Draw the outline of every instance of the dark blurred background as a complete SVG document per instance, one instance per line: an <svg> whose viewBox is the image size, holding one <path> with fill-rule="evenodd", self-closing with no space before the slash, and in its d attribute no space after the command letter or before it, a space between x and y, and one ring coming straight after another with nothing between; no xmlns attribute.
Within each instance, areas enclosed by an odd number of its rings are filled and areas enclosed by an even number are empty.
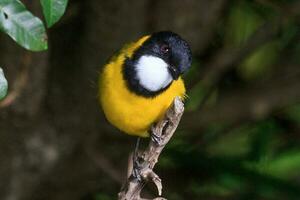
<svg viewBox="0 0 300 200"><path fill-rule="evenodd" d="M34 53L24 50L4 34L0 32L0 64L4 69L10 85L9 94L4 103L0 101L0 200L112 200L116 198L126 173L128 155L133 149L136 138L122 134L106 121L97 100L97 91L98 73L109 57L125 44L147 34L160 30L171 30L178 33L190 43L193 51L193 67L185 78L187 84L189 98L186 103L186 111L175 135L162 154L155 170L162 177L164 188L163 195L172 200L195 199L211 200L260 199L280 200L285 199L300 199L300 7L299 0L165 0L70 0L65 16L49 32L49 50L42 53ZM35 15L41 16L40 2L27 0L23 1ZM155 196L157 191L151 186L146 186L145 195Z"/></svg>

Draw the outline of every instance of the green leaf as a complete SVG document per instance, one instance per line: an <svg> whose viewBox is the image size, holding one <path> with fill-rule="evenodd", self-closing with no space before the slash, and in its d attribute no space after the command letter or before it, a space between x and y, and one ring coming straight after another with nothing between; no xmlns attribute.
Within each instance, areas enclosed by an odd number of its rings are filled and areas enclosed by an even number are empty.
<svg viewBox="0 0 300 200"><path fill-rule="evenodd" d="M238 46L245 43L251 34L262 24L264 19L257 13L253 7L251 2L239 1L237 1L237 4L233 5L230 11L227 26L225 38L227 43L231 45Z"/></svg>
<svg viewBox="0 0 300 200"><path fill-rule="evenodd" d="M210 142L207 146L205 150L209 156L221 156L232 157L236 156L237 157L244 156L251 151L251 144L252 138L251 131L248 131L249 127L245 126L246 127L242 127L235 129L231 130L230 134L225 134L215 140Z"/></svg>
<svg viewBox="0 0 300 200"><path fill-rule="evenodd" d="M268 17L261 14L254 5L253 2L247 1L237 1L238 3L232 7L229 15L226 33L226 38L228 45L232 45L238 47L245 43L249 38L257 29L261 25L263 24ZM254 80L263 77L267 74L271 74L272 66L278 56L279 46L279 42L278 40L266 44L259 48L245 59L237 69L239 74L243 79L248 80Z"/></svg>
<svg viewBox="0 0 300 200"><path fill-rule="evenodd" d="M61 18L64 13L65 12L68 1L69 0L40 0L42 5L43 11L47 24L47 26L48 28L52 26Z"/></svg>
<svg viewBox="0 0 300 200"><path fill-rule="evenodd" d="M19 0L0 0L0 30L6 33L21 46L29 50L36 51L41 51L47 49L47 37L44 25L40 19L32 15Z"/></svg>
<svg viewBox="0 0 300 200"><path fill-rule="evenodd" d="M266 76L267 74L271 74L272 65L275 63L277 56L278 58L279 46L279 42L277 41L273 41L264 45L258 49L251 55L244 60L241 64L238 69L239 73L247 80L249 80Z"/></svg>
<svg viewBox="0 0 300 200"><path fill-rule="evenodd" d="M297 176L299 175L300 163L300 150L291 150L287 152L284 152L273 160L267 163L266 162L265 171L268 173L277 177L288 179L288 178Z"/></svg>
<svg viewBox="0 0 300 200"><path fill-rule="evenodd" d="M0 66L0 100L4 98L6 96L8 87L8 84L3 72L2 68Z"/></svg>
<svg viewBox="0 0 300 200"><path fill-rule="evenodd" d="M244 165L245 168L256 171L262 174L268 175L283 180L288 180L294 177L295 177L299 176L300 160L300 150L289 150L278 155L272 158L268 158L264 160L257 162L245 162Z"/></svg>

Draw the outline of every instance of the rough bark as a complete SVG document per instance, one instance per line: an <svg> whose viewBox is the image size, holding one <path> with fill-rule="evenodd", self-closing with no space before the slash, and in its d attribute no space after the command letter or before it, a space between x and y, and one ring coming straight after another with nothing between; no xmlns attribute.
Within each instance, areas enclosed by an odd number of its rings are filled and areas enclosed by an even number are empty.
<svg viewBox="0 0 300 200"><path fill-rule="evenodd" d="M151 139L147 148L142 152L138 153L136 160L133 162L139 162L135 164L129 163L128 169L130 173L126 181L119 194L119 200L142 200L145 199L141 197L141 192L147 182L153 182L156 186L158 191L158 195L161 196L162 194L162 181L159 177L153 170L157 162L162 151L169 141L173 135L180 121L182 115L184 111L184 106L182 102L178 96L173 103L167 111L163 119L156 124L152 126L151 133L157 139ZM153 200L162 200L165 198L158 197Z"/></svg>

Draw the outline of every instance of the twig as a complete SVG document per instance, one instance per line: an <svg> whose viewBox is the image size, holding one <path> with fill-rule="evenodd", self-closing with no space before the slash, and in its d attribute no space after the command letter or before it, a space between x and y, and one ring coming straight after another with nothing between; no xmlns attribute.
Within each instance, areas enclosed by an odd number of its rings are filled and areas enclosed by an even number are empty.
<svg viewBox="0 0 300 200"><path fill-rule="evenodd" d="M176 97L173 103L167 111L163 119L158 122L157 124L153 125L151 130L153 134L155 134L157 138L157 141L150 140L149 144L145 151L139 154L138 158L139 166L134 165L130 175L126 181L119 194L119 200L145 200L147 199L141 198L140 194L146 182L151 181L155 184L158 190L159 196L161 196L162 192L162 187L161 180L158 175L153 172L153 168L158 161L158 159L162 151L165 146L169 141L173 135L178 125L182 115L184 111L184 105L178 96ZM141 180L132 175L134 170L138 172L141 178ZM152 200L165 200L161 197L157 197Z"/></svg>

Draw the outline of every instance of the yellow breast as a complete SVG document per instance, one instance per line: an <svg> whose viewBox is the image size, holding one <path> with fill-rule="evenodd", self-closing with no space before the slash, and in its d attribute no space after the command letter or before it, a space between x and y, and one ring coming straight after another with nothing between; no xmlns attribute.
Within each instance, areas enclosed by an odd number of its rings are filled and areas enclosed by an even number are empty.
<svg viewBox="0 0 300 200"><path fill-rule="evenodd" d="M103 71L100 76L99 83L99 94L101 104L106 117L109 122L125 133L142 137L148 136L147 132L152 124L160 119L164 114L173 101L176 96L184 98L185 90L183 81L180 77L177 81L173 81L169 88L160 94L152 98L145 97L137 95L129 90L123 77L122 72L123 63L126 57L131 57L133 52L139 46L149 37L145 36L137 42L124 48L118 56L112 59L112 61L104 67Z"/></svg>

